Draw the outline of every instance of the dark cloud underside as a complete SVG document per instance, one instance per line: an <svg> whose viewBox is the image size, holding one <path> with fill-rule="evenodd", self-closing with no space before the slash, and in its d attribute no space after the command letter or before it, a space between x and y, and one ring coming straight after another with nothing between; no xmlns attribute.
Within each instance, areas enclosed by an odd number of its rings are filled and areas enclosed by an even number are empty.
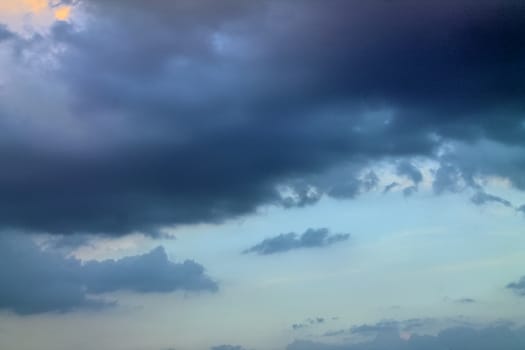
<svg viewBox="0 0 525 350"><path fill-rule="evenodd" d="M1 107L13 102L1 96L0 113L0 223L1 227L52 233L93 233L124 234L138 230L155 235L162 226L185 223L215 222L255 211L258 206L271 203L289 207L317 202L319 194L294 203L282 199L275 186L318 174L335 167L352 164L359 168L376 160L419 156L435 158L446 141L475 145L482 140L516 150L513 160L500 165L495 158L481 161L464 154L451 159L436 173L435 193L454 189L460 174L495 174L508 177L517 188L525 189L525 123L525 5L520 1L345 1L282 1L206 0L146 1L84 0L77 7L84 17L82 25L66 22L56 23L49 34L30 41L18 38L17 52L53 52L46 92L69 109L67 113L43 108L19 115L16 108ZM348 199L378 183L371 177L367 183L351 179L319 189L324 194ZM417 169L403 162L397 171L417 184L422 180ZM42 99L42 89L28 92L15 85L6 87L30 100ZM0 40L10 35L0 26ZM23 126L12 121L22 118L27 121ZM15 67L22 67L24 60L15 60ZM67 87L69 95L58 93Z"/></svg>

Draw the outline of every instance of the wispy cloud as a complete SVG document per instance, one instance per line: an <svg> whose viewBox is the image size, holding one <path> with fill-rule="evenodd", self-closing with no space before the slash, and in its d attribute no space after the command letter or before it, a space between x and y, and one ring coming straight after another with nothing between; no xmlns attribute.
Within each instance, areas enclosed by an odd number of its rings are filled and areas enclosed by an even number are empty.
<svg viewBox="0 0 525 350"><path fill-rule="evenodd" d="M314 229L310 228L300 235L292 232L292 233L281 234L272 238L268 238L246 250L242 253L256 253L262 255L267 255L305 248L316 248L325 247L348 240L350 238L350 234L330 234L330 231L326 228Z"/></svg>

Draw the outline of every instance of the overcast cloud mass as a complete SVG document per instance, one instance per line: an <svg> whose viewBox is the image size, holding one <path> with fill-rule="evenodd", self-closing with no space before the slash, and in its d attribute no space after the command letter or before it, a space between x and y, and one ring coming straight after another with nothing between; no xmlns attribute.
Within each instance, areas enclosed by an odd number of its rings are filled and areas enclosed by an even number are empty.
<svg viewBox="0 0 525 350"><path fill-rule="evenodd" d="M0 348L16 350L285 349L515 350L524 348L523 317L517 314L525 301L525 236L525 2L518 0L169 0L0 0L0 301ZM446 319L460 315L472 322L465 325L448 324L423 331L418 325L421 320Z"/></svg>
<svg viewBox="0 0 525 350"><path fill-rule="evenodd" d="M516 188L524 190L524 105L525 7L521 1L462 1L456 2L420 1L336 1L328 5L321 1L308 1L301 5L283 1L183 1L110 1L86 0L78 3L81 21L56 21L47 33L23 39L2 26L3 51L12 49L2 95L2 162L4 170L0 179L2 227L53 233L87 232L119 235L140 230L154 235L162 226L183 223L214 222L252 212L261 204L282 203L275 186L321 174L331 168L351 163L358 167L392 157L423 156L443 162L436 176L436 192L454 188L460 179L470 183L476 175L498 175L509 179ZM468 149L488 142L509 155L504 160L492 153L481 158L468 153ZM348 178L340 183L316 184L320 191L337 196L344 187L349 198L353 173ZM418 169L406 162L399 163L398 172L417 184L422 180ZM41 81L19 82L25 75L38 80L34 71L46 64L46 91L37 88ZM42 101L49 110L19 104L22 96L25 100ZM443 153L444 145L458 145Z"/></svg>

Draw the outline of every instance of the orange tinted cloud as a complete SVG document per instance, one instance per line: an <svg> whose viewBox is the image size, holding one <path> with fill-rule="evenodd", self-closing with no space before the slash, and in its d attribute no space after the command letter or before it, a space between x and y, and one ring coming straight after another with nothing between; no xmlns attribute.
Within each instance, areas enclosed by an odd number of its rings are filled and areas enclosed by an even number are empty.
<svg viewBox="0 0 525 350"><path fill-rule="evenodd" d="M48 6L47 0L25 0L26 3L29 7L33 13L39 13L46 9Z"/></svg>
<svg viewBox="0 0 525 350"><path fill-rule="evenodd" d="M71 8L68 6L58 8L55 12L55 17L57 20L66 21L70 16Z"/></svg>
<svg viewBox="0 0 525 350"><path fill-rule="evenodd" d="M34 13L36 14L40 13L48 8L48 4L47 0L0 0L0 12L7 14L13 14Z"/></svg>

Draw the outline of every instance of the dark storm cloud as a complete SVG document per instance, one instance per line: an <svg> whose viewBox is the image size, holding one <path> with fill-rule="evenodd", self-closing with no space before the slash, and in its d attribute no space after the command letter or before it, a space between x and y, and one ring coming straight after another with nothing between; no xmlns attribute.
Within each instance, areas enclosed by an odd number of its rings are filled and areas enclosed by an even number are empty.
<svg viewBox="0 0 525 350"><path fill-rule="evenodd" d="M242 253L256 253L262 255L267 255L285 252L292 250L304 248L317 248L324 247L348 240L350 236L349 234L330 234L329 230L325 228L315 229L310 228L301 235L292 232L292 233L281 234L277 236L263 240L262 242L246 250Z"/></svg>
<svg viewBox="0 0 525 350"><path fill-rule="evenodd" d="M525 345L525 329L516 329L505 326L497 326L479 330L468 327L463 327L449 328L442 331L437 336L427 335L413 335L407 340L401 339L397 331L388 331L378 334L375 339L361 343L345 344L327 344L298 340L288 346L286 350L397 350L462 350L466 349L489 350L495 349L508 350L517 350L522 349Z"/></svg>
<svg viewBox="0 0 525 350"><path fill-rule="evenodd" d="M499 203L507 207L513 207L512 203L500 197L493 195L480 191L471 197L471 202L477 205L484 205L488 203Z"/></svg>
<svg viewBox="0 0 525 350"><path fill-rule="evenodd" d="M11 311L23 315L51 312L66 312L81 309L99 309L116 304L91 296L99 294L123 290L141 293L156 292L163 293L177 290L194 291L217 291L217 284L207 277L202 266L190 260L180 263L174 263L168 260L165 250L160 247L146 254L124 258L119 260L91 261L84 264L74 258L66 258L52 251L44 251L26 237L4 236L0 240L0 277L2 284L0 291L0 309Z"/></svg>
<svg viewBox="0 0 525 350"><path fill-rule="evenodd" d="M79 2L77 11L83 15L81 26L72 21L56 23L39 48L47 43L54 59L48 85L56 81L71 92L59 105L69 106L72 116L66 117L42 108L33 115L18 115L17 108L0 108L1 124L0 224L5 228L54 233L95 233L122 234L139 231L155 234L165 225L219 221L255 211L260 205L303 206L316 202L324 192L337 198L353 198L364 188L375 187L373 178L364 183L351 180L324 186L314 197L301 195L296 203L282 198L275 186L350 164L363 168L375 160L425 156L435 158L441 146L450 141L474 145L481 139L517 149L518 159L501 168L486 160L474 162L470 156L449 165L471 175L502 173L517 187L525 190L525 161L522 150L525 145L525 5L518 0L404 1L303 1L205 1L87 0ZM455 190L456 174L443 166L436 174L435 191ZM410 168L401 171L417 183L419 175ZM36 123L44 119L55 134ZM11 120L29 120L22 128ZM25 100L33 100L31 93L24 93ZM80 128L82 139L72 132Z"/></svg>
<svg viewBox="0 0 525 350"><path fill-rule="evenodd" d="M505 287L511 290L517 294L521 296L525 296L525 276L518 280L520 281L510 283Z"/></svg>

